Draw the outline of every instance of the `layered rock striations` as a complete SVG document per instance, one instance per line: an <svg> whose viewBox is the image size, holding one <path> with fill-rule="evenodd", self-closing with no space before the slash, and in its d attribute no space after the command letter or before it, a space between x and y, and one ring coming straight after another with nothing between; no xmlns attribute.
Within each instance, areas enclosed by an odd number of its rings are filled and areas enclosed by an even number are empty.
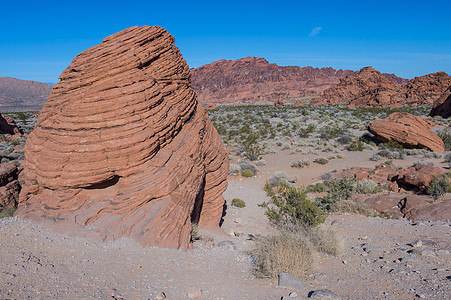
<svg viewBox="0 0 451 300"><path fill-rule="evenodd" d="M440 137L429 129L434 125L424 117L415 116L404 112L396 112L391 114L386 119L377 119L368 125L367 129L378 138L381 142L387 142L391 140L398 142L407 148L425 148L435 152L444 153L445 149L444 143Z"/></svg>
<svg viewBox="0 0 451 300"><path fill-rule="evenodd" d="M352 70L336 70L332 68L320 68L289 66L279 66L273 63L269 63L264 58L252 57L246 57L235 61L223 59L191 70L192 74L192 83L198 95L199 102L204 103L225 103L254 102L265 101L274 102L279 99L283 99L318 95L324 90L339 83L339 79L354 73Z"/></svg>
<svg viewBox="0 0 451 300"><path fill-rule="evenodd" d="M107 239L131 237L145 246L155 245L164 247L189 248L192 222L204 226L218 227L223 211L224 199L221 193L226 189L228 169L227 152L206 113L196 100L196 94L190 84L190 70L174 42L174 38L161 27L135 26L105 38L102 43L79 54L62 74L42 110L36 128L28 137L25 148L24 187L22 191L16 216L54 226L78 233L95 234Z"/></svg>
<svg viewBox="0 0 451 300"><path fill-rule="evenodd" d="M406 106L430 104L434 102L445 90L451 83L451 77L443 72L439 72L418 77L416 77L404 84L404 80L398 80L391 78L390 74L383 74L371 67L365 67L356 73L341 79L339 84L324 91L321 96L312 100L312 104L321 105L339 104L351 106L370 107ZM399 82L403 83L401 86Z"/></svg>

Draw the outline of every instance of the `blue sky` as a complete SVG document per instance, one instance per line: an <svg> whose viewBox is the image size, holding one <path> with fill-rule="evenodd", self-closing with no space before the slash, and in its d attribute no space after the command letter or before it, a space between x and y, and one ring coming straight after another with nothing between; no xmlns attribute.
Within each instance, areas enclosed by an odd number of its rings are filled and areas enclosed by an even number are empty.
<svg viewBox="0 0 451 300"><path fill-rule="evenodd" d="M265 57L269 62L285 65L328 67L357 70L370 65L381 71L408 78L439 71L451 72L451 24L449 20L451 1L290 1L282 0L264 1L161 1L93 1L2 1L0 7L2 14L0 21L0 77L5 76L47 82L57 82L60 74L80 52L101 42L104 37L134 25L158 25L166 28L176 38L176 44L191 67L197 67L221 59L236 59L248 56Z"/></svg>

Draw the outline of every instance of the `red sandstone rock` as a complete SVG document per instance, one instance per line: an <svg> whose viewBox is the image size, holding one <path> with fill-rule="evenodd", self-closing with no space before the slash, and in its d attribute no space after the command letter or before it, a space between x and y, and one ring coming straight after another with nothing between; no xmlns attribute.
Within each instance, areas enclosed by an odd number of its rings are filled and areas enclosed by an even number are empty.
<svg viewBox="0 0 451 300"><path fill-rule="evenodd" d="M427 196L421 195L410 195L405 198L401 200L400 204L402 208L401 210L404 215L404 217L412 221L451 221L451 199L449 198L433 203L429 203L431 198Z"/></svg>
<svg viewBox="0 0 451 300"><path fill-rule="evenodd" d="M383 194L379 195L369 198L364 202L370 205L378 212L394 218L401 218L403 215L399 209L398 204L403 197L398 194Z"/></svg>
<svg viewBox="0 0 451 300"><path fill-rule="evenodd" d="M390 139L398 142L407 148L426 148L434 152L444 153L445 149L443 141L433 132L429 128L433 125L423 117L416 116L403 112L396 112L383 119L377 119L368 125L367 129L377 137L381 142L388 142Z"/></svg>
<svg viewBox="0 0 451 300"><path fill-rule="evenodd" d="M22 191L16 216L82 234L96 234L106 239L130 237L147 246L189 248L192 223L199 223L200 227L218 228L223 210L224 200L222 193L227 187L228 154L206 113L196 100L196 94L190 84L190 71L171 35L161 27L135 26L105 38L103 42L79 54L62 74L42 110L35 129L26 141L24 177L26 183Z"/></svg>
<svg viewBox="0 0 451 300"><path fill-rule="evenodd" d="M213 104L208 104L203 107L204 109L209 110L213 110L218 108L218 106L216 104L212 103Z"/></svg>
<svg viewBox="0 0 451 300"><path fill-rule="evenodd" d="M4 116L0 114L0 134L9 134L11 135L20 134L19 128L17 126L15 122L12 118L5 116Z"/></svg>
<svg viewBox="0 0 451 300"><path fill-rule="evenodd" d="M312 100L312 104L320 105L337 104L343 104L352 107L359 106L384 107L420 105L433 103L439 96L451 83L451 77L443 72L439 72L414 78L406 83L405 80L398 80L387 74L383 74L371 67L365 67L358 72L341 79L339 84L323 91L321 96Z"/></svg>
<svg viewBox="0 0 451 300"><path fill-rule="evenodd" d="M304 105L300 102L302 101L297 100L299 101L296 101L293 105L293 106L297 107L301 107Z"/></svg>
<svg viewBox="0 0 451 300"><path fill-rule="evenodd" d="M0 208L4 208L11 207L15 206L18 202L19 198L20 186L18 180L18 174L19 172L17 167L13 162L8 164L1 164L0 167Z"/></svg>
<svg viewBox="0 0 451 300"><path fill-rule="evenodd" d="M394 174L390 175L390 180L395 181L401 186L405 186L416 189L420 191L426 191L427 188L432 179L432 175L438 177L445 173L441 168L433 166L425 165L417 165L404 169L400 170Z"/></svg>
<svg viewBox="0 0 451 300"><path fill-rule="evenodd" d="M436 116L438 115L444 118L447 118L451 116L451 84L440 97L435 101L432 109L430 113L430 116Z"/></svg>
<svg viewBox="0 0 451 300"><path fill-rule="evenodd" d="M284 101L282 99L278 99L278 100L274 102L274 107L284 107Z"/></svg>
<svg viewBox="0 0 451 300"><path fill-rule="evenodd" d="M192 74L192 84L198 95L199 102L204 103L227 103L250 102L260 102L264 101L273 102L280 99L294 98L319 95L324 90L339 83L339 79L354 73L352 70L336 70L332 68L319 68L291 66L279 66L276 64L271 64L263 58L253 57L248 57L232 61L223 59L191 70Z"/></svg>

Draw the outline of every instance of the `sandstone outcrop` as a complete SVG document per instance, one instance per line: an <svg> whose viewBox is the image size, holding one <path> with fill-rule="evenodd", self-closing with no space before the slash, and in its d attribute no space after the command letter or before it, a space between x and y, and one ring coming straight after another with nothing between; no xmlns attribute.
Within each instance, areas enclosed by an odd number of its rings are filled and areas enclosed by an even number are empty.
<svg viewBox="0 0 451 300"><path fill-rule="evenodd" d="M372 67L366 67L357 72L341 79L338 85L329 88L323 91L322 95L312 100L312 104L321 105L338 104L347 105L351 107L387 107L421 105L433 103L444 91L451 83L451 77L443 72L434 73L415 78L407 82L401 78L399 80L387 74L382 74Z"/></svg>
<svg viewBox="0 0 451 300"><path fill-rule="evenodd" d="M296 101L293 105L293 106L298 107L302 107L303 106L302 102L298 100L299 101Z"/></svg>
<svg viewBox="0 0 451 300"><path fill-rule="evenodd" d="M273 107L284 107L284 101L281 99L279 99L275 101L273 105L275 106Z"/></svg>
<svg viewBox="0 0 451 300"><path fill-rule="evenodd" d="M0 209L6 208L13 207L17 205L19 199L20 185L18 181L18 176L19 172L17 166L13 163L9 163L7 164L0 164Z"/></svg>
<svg viewBox="0 0 451 300"><path fill-rule="evenodd" d="M204 109L209 110L213 110L218 108L218 106L214 103L210 104L208 104L204 106Z"/></svg>
<svg viewBox="0 0 451 300"><path fill-rule="evenodd" d="M435 101L432 109L430 113L430 116L440 116L444 118L447 118L451 116L451 84L440 97Z"/></svg>
<svg viewBox="0 0 451 300"><path fill-rule="evenodd" d="M228 103L251 102L260 102L264 101L273 102L279 99L313 96L319 95L324 90L339 83L339 79L354 73L354 71L348 70L336 70L332 68L320 68L289 66L280 66L269 62L263 58L253 57L246 57L235 61L223 59L191 70L192 76L192 84L198 95L199 102L204 103Z"/></svg>
<svg viewBox="0 0 451 300"><path fill-rule="evenodd" d="M14 119L10 118L11 117L3 116L1 113L0 115L0 134L8 134L13 135L20 134L20 131L15 122Z"/></svg>
<svg viewBox="0 0 451 300"><path fill-rule="evenodd" d="M410 189L416 189L414 190L425 192L429 185L431 181L433 176L440 177L444 172L440 167L438 167L427 165L417 165L413 166L400 170L388 176L388 180L394 182L396 181L399 186L404 186Z"/></svg>
<svg viewBox="0 0 451 300"><path fill-rule="evenodd" d="M406 148L425 148L435 152L444 153L445 149L444 143L439 136L438 136L429 129L434 125L425 118L413 115L403 112L396 112L383 119L376 119L366 128L381 141L386 142L393 140L401 144Z"/></svg>
<svg viewBox="0 0 451 300"><path fill-rule="evenodd" d="M195 92L190 84L190 70L169 33L161 27L135 26L105 38L102 43L79 54L62 74L42 110L35 129L28 137L25 148L24 186L15 216L79 234L93 234L109 240L124 237L131 237L143 245L180 248L189 248L192 224L197 222L200 227L218 228L223 210L224 200L222 193L227 187L228 154L205 111L197 101Z"/></svg>

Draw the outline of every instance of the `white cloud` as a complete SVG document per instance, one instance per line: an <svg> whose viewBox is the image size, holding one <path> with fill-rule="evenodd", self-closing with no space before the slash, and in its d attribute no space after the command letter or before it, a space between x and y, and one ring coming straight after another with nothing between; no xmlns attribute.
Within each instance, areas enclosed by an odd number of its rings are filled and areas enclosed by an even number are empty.
<svg viewBox="0 0 451 300"><path fill-rule="evenodd" d="M319 33L322 29L322 27L316 27L314 28L313 28L309 35L309 37L313 37L319 34Z"/></svg>

